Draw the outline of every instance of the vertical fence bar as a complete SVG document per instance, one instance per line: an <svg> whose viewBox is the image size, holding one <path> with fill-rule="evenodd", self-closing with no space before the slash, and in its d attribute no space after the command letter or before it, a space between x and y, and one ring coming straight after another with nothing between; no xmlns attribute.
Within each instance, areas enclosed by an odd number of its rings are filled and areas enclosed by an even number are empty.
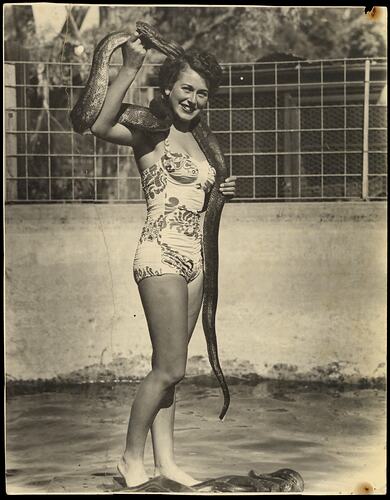
<svg viewBox="0 0 390 500"><path fill-rule="evenodd" d="M274 69L275 87L275 199L278 199L278 144L278 103L277 80L277 72L278 66L276 62L275 65Z"/></svg>
<svg viewBox="0 0 390 500"><path fill-rule="evenodd" d="M49 88L49 77L50 79L49 65L46 65L43 74L42 82L43 86L44 100L44 106L46 109L48 140L47 144L48 150L48 192L49 200L52 201L52 171L51 158L52 154L51 137L50 109ZM46 78L45 75L45 69L46 71Z"/></svg>
<svg viewBox="0 0 390 500"><path fill-rule="evenodd" d="M320 101L321 123L321 200L324 196L324 109L323 86L324 88L323 72L324 68L323 67L323 60L320 63L320 91L321 89L320 97Z"/></svg>
<svg viewBox="0 0 390 500"><path fill-rule="evenodd" d="M7 177L18 179L18 159L16 156L12 157L11 155L16 155L18 151L17 136L16 134L7 134L5 138L6 166L5 171ZM17 104L16 89L15 85L16 81L16 71L15 64L9 64L5 63L4 68L5 83L10 86L5 88L5 106L11 108L15 108ZM18 189L17 182L5 180L6 187L5 192L5 197L6 201L14 201L18 199ZM8 132L17 131L17 111L12 110L5 112L5 127Z"/></svg>
<svg viewBox="0 0 390 500"><path fill-rule="evenodd" d="M119 145L117 145L116 152L116 167L117 185L117 195L116 199L119 200L120 198L120 170L119 151Z"/></svg>
<svg viewBox="0 0 390 500"><path fill-rule="evenodd" d="M256 199L256 179L255 158L255 132L256 128L255 113L255 69L253 64L252 66L252 165L253 187L253 199Z"/></svg>
<svg viewBox="0 0 390 500"><path fill-rule="evenodd" d="M75 166L74 157L74 135L73 126L71 129L71 160L72 182L72 201L76 200L75 199L75 171L74 164ZM72 110L74 100L73 77L73 65L70 65L70 106Z"/></svg>
<svg viewBox="0 0 390 500"><path fill-rule="evenodd" d="M347 108L346 85L346 59L344 59L344 73L343 71L344 79L343 85L344 89L344 105L343 109L344 125L344 151L343 155L344 163L344 197L347 197L347 167L346 169L347 161L346 162L347 154L346 155L347 148Z"/></svg>
<svg viewBox="0 0 390 500"><path fill-rule="evenodd" d="M28 144L27 127L27 92L26 69L26 63L23 63L23 81L24 85L23 88L24 122L24 126L25 134L24 132L25 141L25 145L24 149L25 155L25 164L26 186L26 201L30 200L29 199L29 178L28 163L27 159L29 146Z"/></svg>
<svg viewBox="0 0 390 500"><path fill-rule="evenodd" d="M365 62L364 85L364 108L363 131L363 158L362 181L362 196L363 200L368 200L368 154L369 122L369 103L370 81L370 60L366 58Z"/></svg>
<svg viewBox="0 0 390 500"><path fill-rule="evenodd" d="M301 149L301 70L300 62L299 61L297 65L298 73L298 195L299 199L301 198L301 194L302 172Z"/></svg>
<svg viewBox="0 0 390 500"><path fill-rule="evenodd" d="M94 146L93 166L94 168L94 201L97 201L97 174L96 151L96 136L93 136Z"/></svg>
<svg viewBox="0 0 390 500"><path fill-rule="evenodd" d="M232 175L232 68L230 64L229 65L229 151L230 155L229 170L229 176Z"/></svg>
<svg viewBox="0 0 390 500"><path fill-rule="evenodd" d="M141 179L139 176L138 188L139 186L139 200L142 200L144 196L143 191Z"/></svg>

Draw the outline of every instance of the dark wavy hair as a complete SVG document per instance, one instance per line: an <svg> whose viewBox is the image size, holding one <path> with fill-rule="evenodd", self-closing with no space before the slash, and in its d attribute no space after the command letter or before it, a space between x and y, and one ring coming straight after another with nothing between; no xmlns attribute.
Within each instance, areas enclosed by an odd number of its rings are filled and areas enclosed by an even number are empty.
<svg viewBox="0 0 390 500"><path fill-rule="evenodd" d="M206 81L210 98L214 95L220 86L222 78L222 70L215 57L210 53L203 51L191 50L176 58L167 57L160 68L159 75L159 84L162 95L164 96L165 89L171 89L176 81L180 72L188 66L195 71Z"/></svg>

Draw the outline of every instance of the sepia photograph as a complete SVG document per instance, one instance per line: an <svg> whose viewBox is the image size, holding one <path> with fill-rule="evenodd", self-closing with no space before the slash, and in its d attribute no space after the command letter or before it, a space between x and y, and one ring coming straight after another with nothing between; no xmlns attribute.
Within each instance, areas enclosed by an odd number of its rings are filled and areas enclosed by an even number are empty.
<svg viewBox="0 0 390 500"><path fill-rule="evenodd" d="M31 2L3 4L3 172L5 489L8 495L47 494L164 494L205 495L304 494L327 495L386 494L387 176L387 7L378 6L288 6L268 5L76 4Z"/></svg>

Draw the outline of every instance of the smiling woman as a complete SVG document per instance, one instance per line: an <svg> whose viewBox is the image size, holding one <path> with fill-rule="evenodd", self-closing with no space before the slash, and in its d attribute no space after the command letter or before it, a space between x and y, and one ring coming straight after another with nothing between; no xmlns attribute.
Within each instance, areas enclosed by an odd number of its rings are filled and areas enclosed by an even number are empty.
<svg viewBox="0 0 390 500"><path fill-rule="evenodd" d="M152 347L152 369L141 383L132 406L124 453L118 464L118 469L128 487L138 486L149 480L144 467L144 451L147 434L151 430L156 474L186 485L196 484L196 480L177 466L175 461L173 436L175 407L175 388L185 375L188 346L198 318L203 298L204 274L207 317L207 335L210 359L222 386L225 400L221 418L227 410L229 395L218 360L214 328L212 323L214 296L209 290L217 281L217 268L211 269L211 252L218 248L217 244L202 245L201 212L206 210L205 225L208 235L207 242L214 242L219 227L207 220L217 221L222 209L224 198L235 196L235 177L225 179L222 156L209 131L206 140L201 134L201 111L206 107L209 97L215 93L221 81L222 70L213 56L203 52L184 53L179 51L165 60L160 71L161 98L151 102L150 111L163 120L164 126L153 129L135 126L132 120L121 120L122 100L144 61L148 39L142 38L151 30L143 23L137 23L143 33L138 32L131 36L125 33L113 34L112 37L123 36L122 46L123 66L108 89L86 86L95 101L98 90L105 99L91 126L92 133L103 140L133 147L147 206L146 220L138 243L133 266L133 274L138 287L148 326ZM91 101L81 95L72 116L84 116L83 107ZM104 39L97 47L104 52ZM153 37L162 42L154 31ZM215 237L209 233L215 229Z"/></svg>
<svg viewBox="0 0 390 500"><path fill-rule="evenodd" d="M175 114L183 120L191 120L206 106L208 99L208 90L206 81L197 73L189 67L187 67L180 72L178 79L174 84L171 90L165 88L165 94L170 97L171 105Z"/></svg>

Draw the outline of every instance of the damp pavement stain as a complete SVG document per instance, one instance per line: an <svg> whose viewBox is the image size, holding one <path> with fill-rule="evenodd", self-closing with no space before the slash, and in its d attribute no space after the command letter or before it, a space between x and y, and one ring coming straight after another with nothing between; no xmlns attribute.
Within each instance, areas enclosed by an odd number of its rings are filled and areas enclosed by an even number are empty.
<svg viewBox="0 0 390 500"><path fill-rule="evenodd" d="M270 473L282 468L294 469L302 476L305 484L304 493L356 494L361 491L385 493L385 391L380 389L345 389L322 385L284 383L280 381L267 381L255 385L239 384L231 385L231 405L224 421L220 422L218 417L222 400L220 390L214 387L201 387L190 382L183 383L178 387L175 443L177 461L183 469L200 481L231 474L246 475L252 469L258 474ZM137 383L61 385L52 391L34 386L32 390L8 391L6 417L6 470L7 493L111 493L117 490L115 482L117 462L122 453L130 409L137 387ZM152 446L148 437L145 455L147 472L153 476Z"/></svg>

